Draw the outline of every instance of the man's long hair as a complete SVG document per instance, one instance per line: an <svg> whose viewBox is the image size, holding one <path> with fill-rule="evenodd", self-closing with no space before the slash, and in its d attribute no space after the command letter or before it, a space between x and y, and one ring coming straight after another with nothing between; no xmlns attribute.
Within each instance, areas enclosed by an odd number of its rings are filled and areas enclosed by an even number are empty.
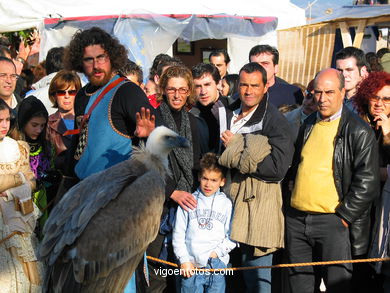
<svg viewBox="0 0 390 293"><path fill-rule="evenodd" d="M118 70L126 63L127 59L127 50L117 39L113 37L105 31L97 27L93 27L83 31L79 30L74 34L70 43L66 48L65 53L64 64L66 69L81 72L83 72L83 58L84 50L87 46L94 45L100 45L105 50L108 55L110 59L111 65L113 70Z"/></svg>

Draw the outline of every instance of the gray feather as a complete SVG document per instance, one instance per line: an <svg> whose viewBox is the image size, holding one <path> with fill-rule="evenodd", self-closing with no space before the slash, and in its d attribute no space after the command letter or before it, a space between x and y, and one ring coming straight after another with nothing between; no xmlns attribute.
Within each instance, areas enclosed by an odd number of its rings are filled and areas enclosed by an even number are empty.
<svg viewBox="0 0 390 293"><path fill-rule="evenodd" d="M108 169L86 178L68 191L53 210L44 228L44 238L39 249L39 257L46 262L48 267L45 284L56 292L121 292L141 259L143 254L147 247L156 237L159 226L165 194L164 181L167 170L167 163L166 159L169 148L164 150L164 137L172 144L175 136L182 139L171 131L160 127L153 131L148 141L151 151L142 148L134 151L131 158ZM178 145L182 145L183 141L178 139ZM149 141L155 139L155 144Z"/></svg>

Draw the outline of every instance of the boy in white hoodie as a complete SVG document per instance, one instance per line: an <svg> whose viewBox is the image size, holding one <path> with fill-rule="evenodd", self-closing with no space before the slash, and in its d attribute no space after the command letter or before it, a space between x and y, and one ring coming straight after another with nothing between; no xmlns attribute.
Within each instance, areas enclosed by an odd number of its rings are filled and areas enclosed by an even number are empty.
<svg viewBox="0 0 390 293"><path fill-rule="evenodd" d="M230 225L232 213L232 205L231 201L220 189L225 183L225 169L218 164L218 160L216 155L212 153L207 153L202 158L200 163L201 169L199 176L200 186L193 194L197 202L197 206L194 210L186 211L179 206L177 211L175 225L173 233L173 244L174 252L179 261L182 275L181 286L181 292L225 292L225 277L223 273L219 272L214 273L204 272L199 272L195 275L195 268L225 268L229 260L229 253L237 244L229 239Z"/></svg>

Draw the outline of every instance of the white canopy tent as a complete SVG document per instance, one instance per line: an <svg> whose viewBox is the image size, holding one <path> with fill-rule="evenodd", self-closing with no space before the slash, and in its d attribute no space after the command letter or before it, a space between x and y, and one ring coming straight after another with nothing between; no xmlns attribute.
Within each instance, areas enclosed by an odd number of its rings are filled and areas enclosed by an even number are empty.
<svg viewBox="0 0 390 293"><path fill-rule="evenodd" d="M180 1L169 0L165 1L148 0L135 2L115 0L106 1L98 0L70 0L66 1L54 0L0 0L0 13L2 20L0 27L0 32L15 31L38 26L42 39L40 53L40 60L44 59L48 50L55 46L65 46L74 32L80 28L79 24L89 22L88 27L95 25L99 26L110 25L111 32L120 39L131 52L134 44L145 46L136 48L145 58L138 58L130 53L130 57L141 64L144 69L148 68L152 58L159 53L169 52L172 44L179 37L191 41L208 38L222 39L226 38L228 42L228 51L232 60L230 67L231 72L236 72L247 61L249 49L256 44L265 43L277 46L276 29L282 29L306 24L304 10L292 4L287 0L272 1L262 0L243 0L230 5L225 1L220 0ZM153 39L155 40L153 45L145 36L147 29L139 33L140 24L142 20L148 24L149 33L154 29ZM110 15L113 23L107 24ZM106 25L101 21L106 19Z"/></svg>

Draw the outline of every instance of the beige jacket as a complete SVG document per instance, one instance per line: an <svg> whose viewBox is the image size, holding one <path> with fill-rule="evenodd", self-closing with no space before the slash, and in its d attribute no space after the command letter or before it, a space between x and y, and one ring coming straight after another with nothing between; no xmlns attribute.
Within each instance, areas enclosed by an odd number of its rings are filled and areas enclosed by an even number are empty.
<svg viewBox="0 0 390 293"><path fill-rule="evenodd" d="M234 209L230 239L255 247L254 256L260 256L265 255L278 249L284 247L284 217L282 211L282 201L281 188L279 183L270 183L262 181L249 175L256 172L257 166L271 151L271 147L268 142L268 138L261 135L246 134L245 138L240 134L235 134L220 157L219 163L227 168L238 170L231 179L231 183L227 190L233 201L234 205Z"/></svg>
<svg viewBox="0 0 390 293"><path fill-rule="evenodd" d="M6 137L4 143L8 144L2 149L0 145L0 193L10 188L17 187L23 183L23 179L21 173L23 174L27 182L29 182L33 191L35 188L35 178L33 173L30 168L29 157L29 147L27 143L22 141L16 141L10 138ZM3 157L5 153L6 151L7 157ZM11 154L12 151L15 151L15 154ZM9 149L11 145L12 149ZM16 147L14 150L13 146Z"/></svg>
<svg viewBox="0 0 390 293"><path fill-rule="evenodd" d="M15 197L22 201L31 201L32 190L35 186L35 180L34 175L30 168L29 157L29 147L27 143L20 141L16 141L10 138L6 137L0 143L0 192L3 192L6 196L0 197L0 213L5 224L8 225L11 231L15 231L32 233L35 227L36 218L39 216L39 210L35 211L35 207L33 207L33 212L25 215L15 209Z"/></svg>

